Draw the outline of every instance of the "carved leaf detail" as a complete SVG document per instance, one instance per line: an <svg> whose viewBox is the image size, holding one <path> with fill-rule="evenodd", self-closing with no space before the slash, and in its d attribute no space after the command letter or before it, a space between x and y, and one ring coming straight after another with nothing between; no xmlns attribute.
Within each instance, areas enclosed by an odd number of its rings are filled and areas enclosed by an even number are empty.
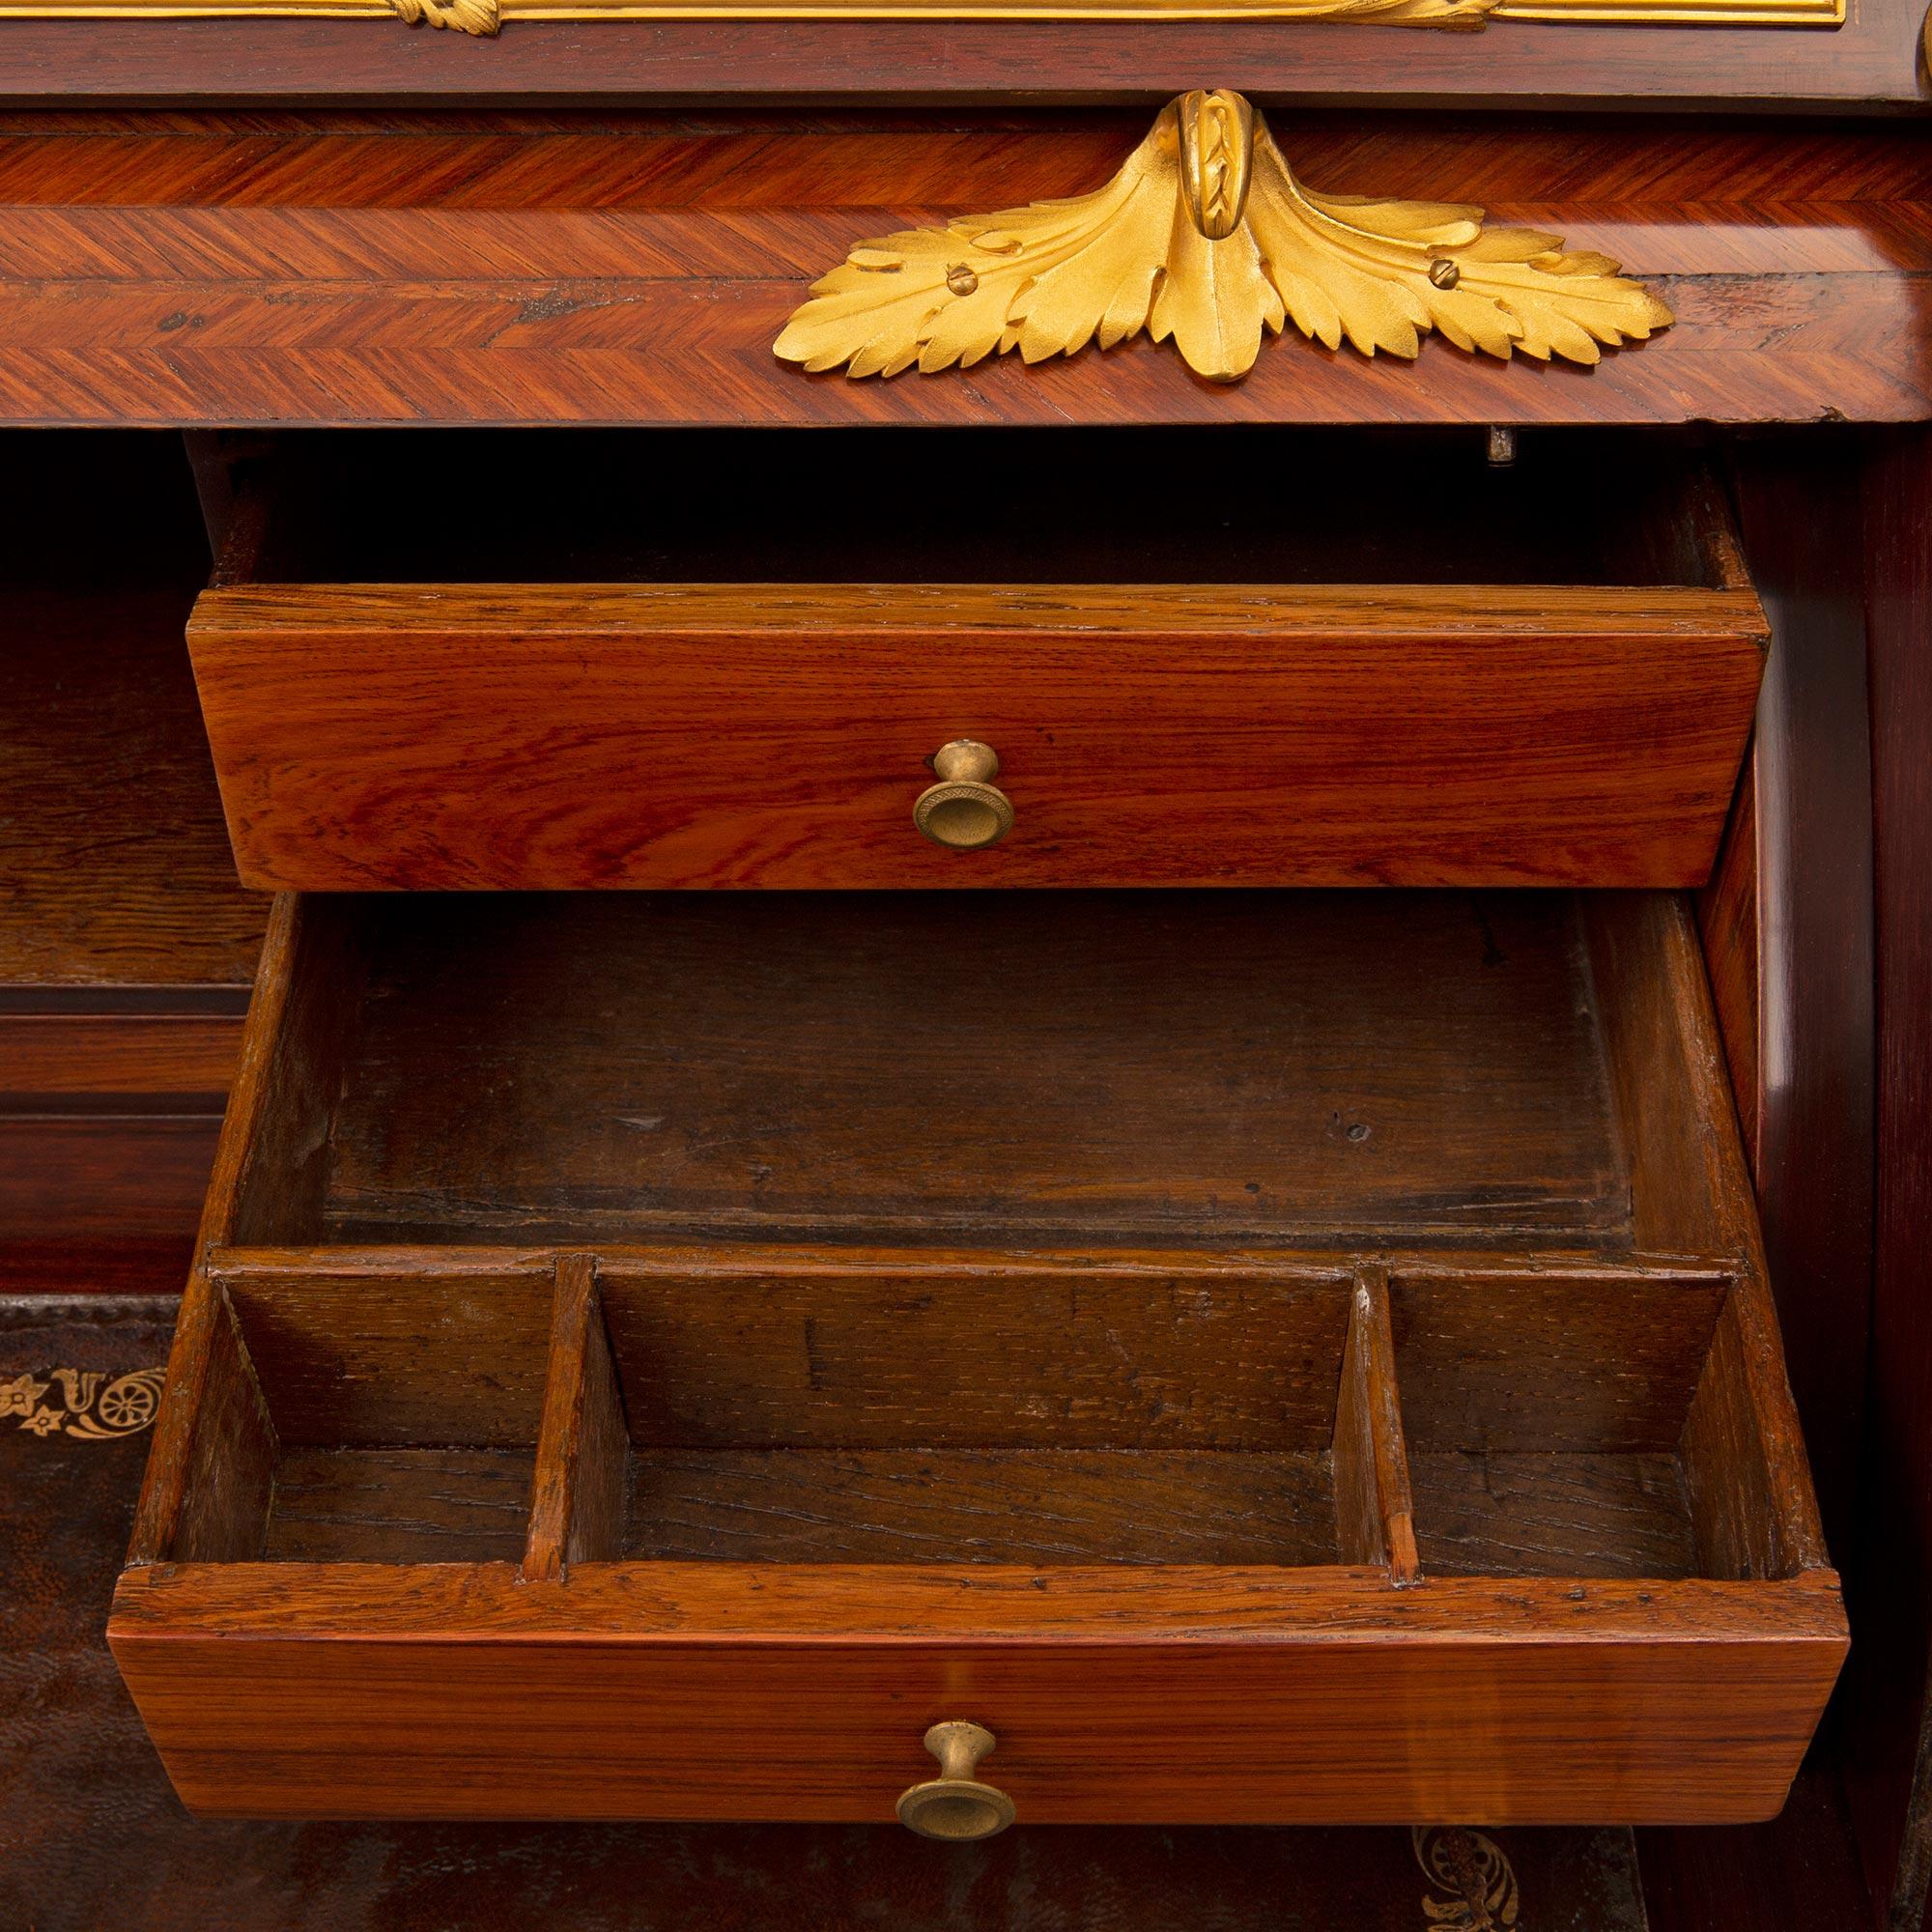
<svg viewBox="0 0 1932 1932"><path fill-rule="evenodd" d="M395 13L410 25L427 24L439 29L452 28L471 35L494 37L500 31L499 0L391 0Z"/></svg>
<svg viewBox="0 0 1932 1932"><path fill-rule="evenodd" d="M944 229L913 230L858 245L843 264L814 285L811 300L793 317L776 344L777 355L817 372L845 364L849 375L896 374L916 363L926 373L1019 348L1026 362L1076 352L1099 331L1106 347L1143 327L1175 214L1179 181L1158 151L1174 138L1165 115L1112 181L1094 194L954 221Z"/></svg>
<svg viewBox="0 0 1932 1932"><path fill-rule="evenodd" d="M1559 238L1523 230L1485 230L1479 208L1324 194L1302 188L1256 114L1251 185L1243 219L1221 241L1203 234L1181 188L1179 103L1171 103L1113 180L1094 193L866 242L818 283L777 340L776 354L817 373L843 366L852 377L940 370L1017 349L1029 364L1097 342L1102 351L1146 329L1157 341L1170 340L1198 374L1235 382L1253 366L1264 333L1293 327L1329 348L1414 357L1432 328L1468 353L1597 362L1604 347L1645 338L1673 320L1663 303L1599 253L1564 253Z"/></svg>
<svg viewBox="0 0 1932 1932"><path fill-rule="evenodd" d="M1322 18L1373 18L1383 24L1408 25L1456 30L1481 30L1499 0L1320 0L1308 12Z"/></svg>
<svg viewBox="0 0 1932 1932"><path fill-rule="evenodd" d="M1300 188L1272 144L1256 155L1257 185L1249 214L1271 262L1326 289L1336 311L1328 328L1295 325L1333 349L1335 326L1358 349L1372 355L1378 348L1408 358L1419 353L1420 335L1435 327L1459 347L1507 359L1515 350L1545 360L1553 355L1585 364L1600 360L1602 347L1646 338L1674 320L1668 307L1601 253L1564 253L1560 238L1528 230L1484 228L1481 209L1323 195ZM1433 266L1445 261L1455 269L1453 284L1441 287L1430 276Z"/></svg>

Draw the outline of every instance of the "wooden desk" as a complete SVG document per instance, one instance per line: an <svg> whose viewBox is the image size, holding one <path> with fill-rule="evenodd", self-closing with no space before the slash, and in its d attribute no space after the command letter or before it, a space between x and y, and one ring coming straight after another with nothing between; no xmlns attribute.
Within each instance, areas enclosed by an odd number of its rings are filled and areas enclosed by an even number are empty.
<svg viewBox="0 0 1932 1932"><path fill-rule="evenodd" d="M1699 907L1703 942L1826 1539L1847 1577L1854 1662L1823 1737L1776 1824L1638 1834L1641 1903L1659 1928L1919 1921L1932 1845L1921 1793L1932 1512L1932 1347L1918 1257L1932 1186L1932 690L1923 642L1932 619L1932 204L1914 8L1873 0L1835 34L1495 24L1478 41L1345 27L687 23L512 28L490 43L372 21L9 22L0 51L0 417L82 430L51 461L14 438L22 472L65 476L38 527L81 532L107 475L137 479L126 520L168 502L167 535L135 582L50 593L38 688L55 689L68 653L121 667L105 757L17 683L26 776L18 984L0 1033L30 1134L0 1185L46 1222L24 1280L106 1279L108 1236L180 1257L261 908L231 889L179 669L159 643L200 564L185 467L162 472L103 430L139 424L189 435L214 539L245 543L247 434L357 427L611 429L674 488L682 436L867 428L1091 440L1097 488L1201 488L1107 465L1111 426L1236 425L1287 450L1301 430L1633 434L1632 451L1697 445L1723 478L1773 641L1744 783ZM1671 327L1589 368L1486 360L1431 339L1413 364L1272 340L1240 385L1208 384L1150 340L1024 367L1015 356L893 383L804 376L770 350L806 285L865 236L1099 186L1171 91L1210 81L1258 92L1301 175L1330 190L1462 200L1615 256L1675 311ZM1357 1902L1428 1878L1404 1838L1256 1838L1000 1841L966 1907L937 1903L906 1839L659 1827L652 1847L703 1872L665 1920L746 1905L804 1843L837 1914L891 1897L968 1922L1009 1922L1024 1883L1097 1898L1102 1862L1153 1911L1299 1894L1332 1917L1338 1858ZM457 1835L214 1828L230 1861L263 1873L286 1856L523 1860L507 1899L528 1901L571 1834L473 1827ZM1531 1911L1611 1927L1633 1895L1624 1835L1506 1844ZM97 1169L64 1152L108 1091L146 1141ZM513 521L515 500L464 501L460 479L370 515ZM310 1923L401 1894L282 1889L270 1922ZM1374 502L1386 527L1430 517L1399 461ZM61 767L168 772L163 782L60 787ZM37 1872L72 1870L74 1842L43 1812ZM172 1881L196 1897L211 1828L197 1827ZM600 1852L580 1865L599 1899L622 1867ZM50 807L79 792L99 844ZM903 494L867 514L887 529L918 513Z"/></svg>

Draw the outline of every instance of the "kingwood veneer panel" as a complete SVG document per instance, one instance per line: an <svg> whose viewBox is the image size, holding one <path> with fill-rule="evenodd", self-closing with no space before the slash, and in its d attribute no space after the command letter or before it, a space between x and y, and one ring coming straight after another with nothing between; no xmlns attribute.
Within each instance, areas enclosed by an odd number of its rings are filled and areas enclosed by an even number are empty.
<svg viewBox="0 0 1932 1932"><path fill-rule="evenodd" d="M1920 418L1932 397L1921 291L1931 253L1923 132L1906 128L1793 141L1783 133L1528 126L1295 118L1289 148L1299 170L1321 189L1482 201L1496 219L1557 229L1653 282L1679 319L1662 336L1588 368L1495 364L1431 341L1415 367L1282 341L1233 390L1194 379L1170 351L1143 342L1025 370L1012 357L935 378L855 384L777 364L769 346L807 286L858 241L917 222L1093 189L1111 175L1147 122L1058 117L970 128L733 119L696 129L683 121L401 123L291 117L136 124L15 121L0 148L0 417L20 421L759 423L1239 421L1638 422ZM1455 59L1488 72L1485 45L1458 39ZM1378 72L1418 37L1383 34ZM1289 29L1298 49L1336 28ZM1695 41L1704 58L1727 43L1715 32ZM1609 30L1635 50L1650 37ZM467 63L493 49L448 48Z"/></svg>

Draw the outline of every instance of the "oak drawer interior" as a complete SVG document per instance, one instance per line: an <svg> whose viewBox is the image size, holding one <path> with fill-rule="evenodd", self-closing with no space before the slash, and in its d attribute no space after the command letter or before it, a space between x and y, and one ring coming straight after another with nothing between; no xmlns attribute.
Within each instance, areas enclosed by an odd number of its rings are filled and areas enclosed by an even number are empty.
<svg viewBox="0 0 1932 1932"><path fill-rule="evenodd" d="M1761 1469L1741 1482L1716 1418L1748 1403L1737 1359L1717 1347L1731 1283L1718 1273L1605 1270L1483 1278L1428 1268L1393 1280L1394 1358L1375 1364L1352 1277L1292 1266L935 1268L919 1263L787 1279L777 1256L768 1274L615 1259L597 1267L598 1355L612 1435L578 1453L602 1459L609 1506L580 1546L580 1561L777 1564L1261 1565L1293 1568L1387 1562L1413 1576L1723 1577L1770 1575L1789 1559ZM315 1563L523 1563L532 1532L533 1477L554 1282L550 1268L341 1282L249 1262L217 1266L273 1435L253 1506L234 1520L227 1560ZM1358 1520L1378 1399L1387 1427L1396 1527Z"/></svg>
<svg viewBox="0 0 1932 1932"><path fill-rule="evenodd" d="M235 1166L213 1274L236 1298L252 1357L297 1390L283 1442L344 1441L401 1458L342 1476L345 1497L424 1482L475 1495L438 1534L489 1539L488 1496L527 1503L554 1252L592 1251L635 1441L639 1494L702 1516L707 1489L818 1489L856 1523L870 1487L924 1489L951 1531L1009 1472L970 1459L1064 1448L1074 1490L1151 1474L1080 1455L1172 1454L1171 1482L1248 1485L1262 1539L1273 1492L1284 1527L1329 1516L1335 1393L1358 1266L1409 1253L1388 1291L1396 1354L1409 1362L1415 1452L1445 1563L1535 1566L1534 1548L1505 1554L1511 1523L1560 1503L1565 1457L1578 1457L1576 1502L1683 1568L1690 1501L1674 1457L1747 1222L1713 1120L1710 1041L1682 905L1662 895L618 895L321 897L284 903L278 971L257 1016L275 1043ZM1041 1393L1099 1378L1063 1440ZM1480 1273L1478 1257L1570 1269L1553 1287ZM632 1525L639 1553L693 1554L645 1509ZM296 1472L302 1511L351 1508L306 1464ZM390 1396L398 1347L450 1352ZM1189 1299L1203 1256L1244 1272ZM415 1457L444 1449L497 1458L435 1469ZM376 1324L337 1358L330 1336ZM1034 1274L1015 1256L1062 1257Z"/></svg>
<svg viewBox="0 0 1932 1932"><path fill-rule="evenodd" d="M667 1236L1149 1243L1490 1239L1507 1233L1587 1249L1631 1245L1635 1209L1577 901L1565 895L617 895L381 897L311 902L303 917L327 935L296 951L286 1023L316 1056L312 1087L268 1133L303 1136L299 1171L258 1157L243 1177L237 1224L246 1243L624 1241Z"/></svg>
<svg viewBox="0 0 1932 1932"><path fill-rule="evenodd" d="M1718 485L1693 449L1551 438L1497 469L1471 438L1286 433L751 438L288 438L244 470L229 544L188 629L198 686L241 875L251 886L309 890L1341 885L1690 887L1707 878L1750 723L1766 631ZM998 842L963 851L921 836L912 819L945 745L987 746L1013 814ZM503 515L435 513L455 502L515 505ZM421 503L426 515L370 516L375 501Z"/></svg>
<svg viewBox="0 0 1932 1932"><path fill-rule="evenodd" d="M277 903L111 1641L177 1787L196 1809L369 1815L883 1818L918 1771L917 1738L963 1700L998 1736L1021 1815L1046 1821L1746 1818L1776 1806L1844 1653L1689 906L1668 894L284 895ZM1159 1787L1137 1785L1094 1741L1117 1721L1122 1670L1174 1732ZM495 1714L512 1685L555 1708L573 1750L504 1735ZM810 1776L748 1767L776 1711L811 1737ZM668 1760L625 1714L647 1708L685 1739Z"/></svg>

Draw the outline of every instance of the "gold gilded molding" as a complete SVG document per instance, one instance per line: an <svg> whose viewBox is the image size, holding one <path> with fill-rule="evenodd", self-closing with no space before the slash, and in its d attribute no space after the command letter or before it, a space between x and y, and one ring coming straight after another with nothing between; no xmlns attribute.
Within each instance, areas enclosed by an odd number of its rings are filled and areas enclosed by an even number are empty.
<svg viewBox="0 0 1932 1932"><path fill-rule="evenodd" d="M143 1433L155 1420L166 1369L158 1366L113 1376L106 1372L61 1367L46 1372L44 1378L24 1372L0 1384L0 1418L19 1417L19 1428L44 1439L57 1435L84 1440L117 1439ZM58 1388L60 1403L46 1400Z"/></svg>
<svg viewBox="0 0 1932 1932"><path fill-rule="evenodd" d="M1503 0L1492 11L1497 19L1534 21L1565 21L1664 26L1738 26L1835 27L1843 24L1846 16L1845 0Z"/></svg>
<svg viewBox="0 0 1932 1932"><path fill-rule="evenodd" d="M1480 29L1489 15L1514 0L0 0L0 18L130 18L385 16L493 37L506 21L693 20L924 19L938 21L1027 19L1039 21L1351 20L1418 27ZM1839 4L1843 0L1734 0L1734 4L1781 7L1802 4ZM1582 0L1546 0L1555 5L1582 4Z"/></svg>
<svg viewBox="0 0 1932 1932"><path fill-rule="evenodd" d="M1358 20L1415 27L1481 29L1490 17L1509 20L1626 22L1665 26L1834 26L1845 18L1845 0L0 0L0 18L150 19L224 17L382 17L490 37L510 21L897 19L1080 21L1084 20L1208 21Z"/></svg>
<svg viewBox="0 0 1932 1932"><path fill-rule="evenodd" d="M1236 382L1253 366L1264 335L1291 326L1325 346L1413 358L1433 329L1467 352L1596 363L1604 347L1645 338L1673 320L1670 310L1602 254L1563 252L1560 238L1523 229L1486 229L1476 207L1321 194L1298 184L1259 115L1239 94L1218 89L1177 97L1111 182L1096 192L860 242L811 292L774 343L777 355L812 371L891 377L916 367L925 375L1016 350L1028 364L1097 344L1104 351L1146 330L1157 342L1171 340L1192 370L1214 381Z"/></svg>

